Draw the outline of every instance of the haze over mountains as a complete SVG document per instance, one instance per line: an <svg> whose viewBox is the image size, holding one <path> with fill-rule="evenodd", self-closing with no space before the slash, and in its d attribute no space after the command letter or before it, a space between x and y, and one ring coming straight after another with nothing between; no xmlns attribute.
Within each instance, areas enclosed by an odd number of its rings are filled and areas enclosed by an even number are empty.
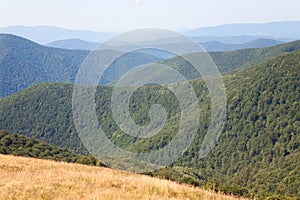
<svg viewBox="0 0 300 200"><path fill-rule="evenodd" d="M73 39L73 38L85 40L95 42L100 42L109 38L114 35L114 33L104 32L99 32L83 30L74 30L63 28L52 26L8 26L10 27L6 27L0 28L0 33L3 33L12 34L26 38L40 44L45 44L54 41L58 40Z"/></svg>
<svg viewBox="0 0 300 200"><path fill-rule="evenodd" d="M200 43L206 51L211 52L229 51L248 48L258 48L272 46L298 39L300 39L300 34L297 27L300 27L300 22L296 21L286 21L282 22L276 22L256 24L231 24L216 26L200 28L183 32L183 34L191 37L196 41ZM0 28L0 33L5 33L17 35L28 39L40 44L44 44L51 47L69 49L92 50L100 43L112 37L117 33L103 32L99 32L83 30L74 30L50 26L11 26ZM171 55L159 54L154 55L163 58L169 58ZM174 40L174 45L176 44L176 40Z"/></svg>
<svg viewBox="0 0 300 200"><path fill-rule="evenodd" d="M218 41L214 41L200 42L200 45L208 52L216 52L229 51L241 49L254 48L259 48L273 46L278 45L284 43L283 41L265 38L261 38L259 39L255 39L248 42L243 43L239 44L223 43ZM74 49L91 50L95 49L98 45L100 43L91 42L78 39L69 39L65 40L60 40L56 41L46 44L46 46L58 48L69 49ZM166 57L161 57L164 58L168 58Z"/></svg>
<svg viewBox="0 0 300 200"><path fill-rule="evenodd" d="M194 38L199 42L216 41L224 43L230 43L235 44L248 42L255 39L266 38L283 41L288 41L300 39L300 21L285 21L281 22L277 22L254 24L249 23L239 24L231 24L199 28L183 32L185 34ZM111 37L117 33L105 32L99 32L84 30L74 30L50 26L10 26L0 28L0 33L6 33L20 36L41 44L45 44L59 40L73 39L77 39L99 43Z"/></svg>
<svg viewBox="0 0 300 200"><path fill-rule="evenodd" d="M95 42L92 42L79 39L68 39L64 40L59 40L51 42L46 44L46 46L57 48L70 49L72 50L73 49L92 50L96 48L99 43Z"/></svg>
<svg viewBox="0 0 300 200"><path fill-rule="evenodd" d="M230 24L199 28L191 30L184 32L186 34L190 36L228 36L246 35L255 36L271 36L279 38L287 38L296 39L300 37L300 21L284 21L280 22L260 23L250 23Z"/></svg>

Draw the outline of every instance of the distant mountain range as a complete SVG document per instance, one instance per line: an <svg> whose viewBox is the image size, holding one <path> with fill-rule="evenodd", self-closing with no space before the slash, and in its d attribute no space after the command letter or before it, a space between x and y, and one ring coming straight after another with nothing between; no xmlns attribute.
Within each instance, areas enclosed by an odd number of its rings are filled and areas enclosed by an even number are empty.
<svg viewBox="0 0 300 200"><path fill-rule="evenodd" d="M223 43L216 41L211 41L203 43L200 43L206 51L210 52L229 51L242 49L255 48L260 48L273 46L278 45L284 43L284 42L278 40L268 39L256 39L245 43L239 44L235 44Z"/></svg>
<svg viewBox="0 0 300 200"><path fill-rule="evenodd" d="M223 43L218 41L214 41L200 42L201 46L207 51L210 52L229 51L241 49L254 48L260 48L278 45L284 43L283 41L276 40L264 38L260 38L262 39L255 39L248 42L243 43L239 44L231 43ZM60 40L56 41L46 44L46 46L65 49L74 49L91 50L95 49L97 47L98 43L86 41L78 39L68 39L66 40Z"/></svg>
<svg viewBox="0 0 300 200"><path fill-rule="evenodd" d="M252 23L230 24L222 25L218 26L204 27L186 31L182 33L193 37L196 41L201 42L216 41L226 43L238 44L248 42L252 40L264 38L285 41L300 39L300 21L285 21L281 22L261 23ZM14 34L28 39L41 44L46 44L58 40L77 39L99 43L111 37L117 33L107 32L99 32L84 30L74 30L51 26L10 26L6 27L0 28L0 33Z"/></svg>
<svg viewBox="0 0 300 200"><path fill-rule="evenodd" d="M59 40L63 40L72 38L76 38L84 40L96 42L100 42L109 38L114 35L114 33L106 32L99 32L83 30L74 30L57 27L51 26L10 26L8 27L0 28L0 33L4 33L11 34L23 37L27 39L31 40L40 44L45 44L54 41Z"/></svg>
<svg viewBox="0 0 300 200"><path fill-rule="evenodd" d="M59 40L51 42L46 44L46 46L57 48L68 49L76 49L89 50L93 50L99 44L96 42L92 42L79 39L68 39L64 40Z"/></svg>
<svg viewBox="0 0 300 200"><path fill-rule="evenodd" d="M286 38L280 38L271 36L267 36L247 35L238 35L234 36L190 36L191 38L200 43L211 42L209 41L214 41L222 43L233 44L241 44L249 42L254 40L261 39L268 39L277 40L285 42L289 42L294 40L296 39Z"/></svg>
<svg viewBox="0 0 300 200"><path fill-rule="evenodd" d="M293 38L295 39L300 38L300 21L283 21L281 22L259 23L251 23L229 24L217 26L213 26L200 28L190 30L183 33L190 36L232 36L243 35L266 36L271 36L281 38Z"/></svg>

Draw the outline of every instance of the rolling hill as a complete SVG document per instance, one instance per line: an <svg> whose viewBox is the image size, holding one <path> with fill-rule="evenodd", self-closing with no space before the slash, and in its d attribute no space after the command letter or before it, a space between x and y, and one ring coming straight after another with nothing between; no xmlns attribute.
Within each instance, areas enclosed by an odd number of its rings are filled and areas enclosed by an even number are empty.
<svg viewBox="0 0 300 200"><path fill-rule="evenodd" d="M1 175L0 184L0 196L4 199L32 199L33 197L37 199L122 199L126 200L145 199L192 199L199 200L203 199L220 200L229 200L242 199L215 193L213 192L185 185L181 185L170 181L154 178L147 176L118 171L106 168L59 162L29 158L4 155L0 155L0 171Z"/></svg>
<svg viewBox="0 0 300 200"><path fill-rule="evenodd" d="M0 74L1 80L0 97L3 97L12 94L30 86L42 82L66 82L73 83L78 69L78 68L88 53L87 51L74 50L72 51L68 50L45 47L32 42L23 38L11 35L0 34Z"/></svg>
<svg viewBox="0 0 300 200"><path fill-rule="evenodd" d="M35 84L43 82L49 82L72 83L74 82L77 72L81 64L90 51L76 50L70 50L46 47L20 37L12 35L0 34L0 98L10 95ZM139 65L159 61L160 59L147 53L136 52L123 56L113 63L110 68L110 72L104 73L104 78L99 81L102 83L107 83L113 81L118 78L123 71L119 70L118 73L116 69L122 68L126 72L129 67L133 67Z"/></svg>
<svg viewBox="0 0 300 200"><path fill-rule="evenodd" d="M200 102L201 117L198 134L193 143L187 151L173 166L188 167L196 171L213 189L250 197L255 196L260 199L276 195L280 198L297 199L300 195L299 159L300 145L299 125L300 117L299 109L300 65L300 51L295 51L299 46L299 41L270 48L227 52L223 54L232 63L233 54L242 55L235 66L253 63L252 67L244 68L224 76L228 102L226 123L221 136L217 145L207 157L203 158L198 157L203 137L209 122L209 95L206 87L202 80L193 80L192 84ZM31 87L16 94L0 99L0 128L13 132L40 139L58 146L72 149L78 152L87 152L79 139L73 123L71 106L72 84L43 83ZM136 123L142 125L148 123L150 119L147 113L151 104L162 104L170 115L161 133L148 139L137 139L127 135L120 131L112 117L109 100L113 88L100 86L96 95L96 108L99 120L108 137L120 147L133 152L145 152L162 147L171 140L178 128L178 117L180 110L175 97L171 95L163 88L156 86L150 86L145 89L137 91L131 100L132 117ZM177 177L166 173L157 172L153 174L167 178ZM264 62L258 64L259 60ZM164 94L157 96L153 94Z"/></svg>

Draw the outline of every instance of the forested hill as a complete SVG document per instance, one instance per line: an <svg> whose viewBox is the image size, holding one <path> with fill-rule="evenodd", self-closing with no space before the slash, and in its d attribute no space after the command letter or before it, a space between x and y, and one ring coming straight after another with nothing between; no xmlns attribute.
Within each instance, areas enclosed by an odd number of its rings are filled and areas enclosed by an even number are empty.
<svg viewBox="0 0 300 200"><path fill-rule="evenodd" d="M209 156L203 159L197 159L197 154L192 154L199 151L199 144L195 144L194 148L191 148L187 156L182 158L177 164L181 166L191 166L200 170L200 174L208 174L219 183L227 183L230 187L236 184L250 188L253 193L263 198L268 196L265 192L275 193L288 196L300 197L300 179L299 175L300 171L300 149L300 107L299 103L300 95L300 51L284 54L272 60L252 68L245 69L233 74L226 76L226 93L228 102L227 119L222 135L219 139L218 145Z"/></svg>
<svg viewBox="0 0 300 200"><path fill-rule="evenodd" d="M90 51L76 50L68 50L43 46L35 43L23 38L12 35L0 34L0 98L13 94L38 83L45 82L73 83L75 79L78 70L81 64ZM105 76L101 82L106 83L113 81L121 75L116 69L122 68L124 70L143 64L155 62L159 61L159 59L149 54L136 52L119 59L111 65L111 69Z"/></svg>
<svg viewBox="0 0 300 200"><path fill-rule="evenodd" d="M189 149L173 166L189 167L198 171L202 178L214 184L214 189L227 192L234 191L245 196L256 196L262 199L277 193L278 198L289 197L299 197L300 180L299 173L300 160L298 158L300 154L300 110L299 106L300 92L300 51L290 52L296 49L290 49L285 46L281 46L285 53L260 64L226 75L225 80L227 99L227 119L221 136L217 145L209 155L203 159L199 159L199 152L204 134L208 126L209 120L210 99L205 84L200 80L196 80L191 83L199 99L201 111L201 117L198 135ZM32 87L14 95L0 99L0 129L2 129L40 139L58 146L74 149L78 152L86 152L79 139L74 127L71 107L72 97L72 84L43 83ZM131 99L130 109L134 120L140 125L147 124L151 118L147 115L151 104L162 104L169 114L168 119L161 133L148 139L136 139L121 132L114 121L110 108L110 99L112 91L110 87L99 87L96 96L96 108L99 120L108 137L122 148L135 152L146 152L163 147L171 140L178 128L178 116L180 112L180 107L174 96L164 88L156 86L150 86L145 89L138 90ZM274 55L277 51L273 53L264 55Z"/></svg>
<svg viewBox="0 0 300 200"><path fill-rule="evenodd" d="M1 80L0 97L3 97L12 94L35 84L42 82L67 82L71 83L73 82L79 66L88 53L87 51L58 49L42 46L23 38L12 35L0 34L0 68Z"/></svg>
<svg viewBox="0 0 300 200"><path fill-rule="evenodd" d="M6 154L20 156L31 157L35 158L48 159L58 161L77 163L92 165L105 166L101 162L97 161L95 157L87 155L80 155L75 153L68 149L56 147L57 146L47 144L47 143L40 141L36 139L28 138L19 134L14 134L6 132L7 131L0 130L0 154Z"/></svg>

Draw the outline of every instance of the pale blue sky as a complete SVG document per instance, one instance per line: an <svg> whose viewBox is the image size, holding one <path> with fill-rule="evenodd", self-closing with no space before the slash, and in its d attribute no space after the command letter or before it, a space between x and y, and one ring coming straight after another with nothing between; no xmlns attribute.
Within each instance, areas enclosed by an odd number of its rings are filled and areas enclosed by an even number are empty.
<svg viewBox="0 0 300 200"><path fill-rule="evenodd" d="M0 27L15 25L51 25L76 29L85 29L99 31L125 31L138 28L152 27L157 28L166 28L176 30L184 28L196 28L205 26L216 25L231 23L254 22L264 22L290 20L300 20L300 0L201 0L0 0Z"/></svg>

